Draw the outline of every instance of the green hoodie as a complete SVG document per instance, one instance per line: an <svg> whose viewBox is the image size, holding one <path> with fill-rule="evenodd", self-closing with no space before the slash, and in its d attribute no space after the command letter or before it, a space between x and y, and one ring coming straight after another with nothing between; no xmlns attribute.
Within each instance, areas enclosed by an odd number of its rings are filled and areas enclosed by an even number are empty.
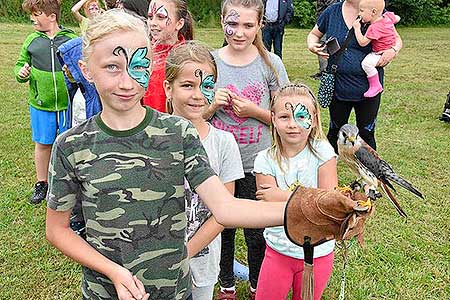
<svg viewBox="0 0 450 300"><path fill-rule="evenodd" d="M62 68L57 58L56 53L59 46L69 40L78 36L74 32L68 29L61 28L54 38L50 39L45 33L39 32L34 32L27 37L22 47L19 58L16 63L14 70L16 80L21 83L29 81L30 88L29 99L29 104L39 110L52 111L60 111L68 108L68 94L63 75ZM18 72L27 62L31 67L31 73L29 77L24 79L18 76Z"/></svg>

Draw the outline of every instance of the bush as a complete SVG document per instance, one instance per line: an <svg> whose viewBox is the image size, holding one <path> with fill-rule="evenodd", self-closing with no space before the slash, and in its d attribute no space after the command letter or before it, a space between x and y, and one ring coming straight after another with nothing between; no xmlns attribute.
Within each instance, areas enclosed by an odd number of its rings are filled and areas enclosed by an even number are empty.
<svg viewBox="0 0 450 300"><path fill-rule="evenodd" d="M0 21L26 22L29 22L30 19L28 14L22 10L22 0L2 0L0 3ZM73 5L77 2L77 0L71 1L63 0L61 6L61 14L60 23L64 25L72 25L76 24L76 22L72 15L70 10Z"/></svg>
<svg viewBox="0 0 450 300"><path fill-rule="evenodd" d="M203 27L214 27L220 25L220 8L221 0L197 0L193 1L188 1L189 10L192 14L197 25Z"/></svg>
<svg viewBox="0 0 450 300"><path fill-rule="evenodd" d="M437 0L390 0L388 9L401 16L401 24L408 25L433 25L448 24L450 20L448 13L449 9L448 7L449 1Z"/></svg>
<svg viewBox="0 0 450 300"><path fill-rule="evenodd" d="M294 26L302 28L311 28L314 26L316 19L316 1L312 0L293 0L294 8L294 15L293 22Z"/></svg>

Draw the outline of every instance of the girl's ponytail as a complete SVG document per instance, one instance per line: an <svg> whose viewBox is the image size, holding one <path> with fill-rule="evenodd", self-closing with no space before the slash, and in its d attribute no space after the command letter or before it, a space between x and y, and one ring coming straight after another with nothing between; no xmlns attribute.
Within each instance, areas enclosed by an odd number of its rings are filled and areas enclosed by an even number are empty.
<svg viewBox="0 0 450 300"><path fill-rule="evenodd" d="M193 22L194 22L191 14L190 11L186 10L185 14L182 18L184 19L184 25L180 31L180 33L185 39L186 40L192 40L194 39L193 26Z"/></svg>
<svg viewBox="0 0 450 300"><path fill-rule="evenodd" d="M194 22L191 14L188 9L187 1L183 0L168 0L170 1L175 5L177 17L179 19L177 20L184 19L184 25L179 32L184 38L186 40L193 40L194 36L193 28L193 24Z"/></svg>

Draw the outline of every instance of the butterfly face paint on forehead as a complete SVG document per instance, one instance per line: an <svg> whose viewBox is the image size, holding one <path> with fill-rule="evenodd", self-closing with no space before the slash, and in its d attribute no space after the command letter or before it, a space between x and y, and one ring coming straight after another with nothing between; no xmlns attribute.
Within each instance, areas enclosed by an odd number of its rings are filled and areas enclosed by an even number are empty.
<svg viewBox="0 0 450 300"><path fill-rule="evenodd" d="M235 35L236 31L236 27L239 20L240 15L239 14L236 10L233 9L225 16L224 21L224 34L228 37Z"/></svg>
<svg viewBox="0 0 450 300"><path fill-rule="evenodd" d="M294 107L292 103L286 101L285 106L286 110L291 110L294 119L299 126L305 129L309 129L312 125L312 116L309 111L307 107L303 104L299 103Z"/></svg>
<svg viewBox="0 0 450 300"><path fill-rule="evenodd" d="M131 55L131 59L130 57L131 49L125 50L122 46L117 46L113 51L114 56L119 56L123 55L125 59L127 66L127 72L132 79L139 83L142 87L146 89L148 85L150 75L148 69L150 65L150 60L146 56L148 52L147 47L143 47L136 49Z"/></svg>
<svg viewBox="0 0 450 300"><path fill-rule="evenodd" d="M200 78L200 90L201 92L208 102L210 105L213 101L214 97L214 89L215 85L214 76L211 74L206 75L203 79L203 72L201 69L197 69L193 72L195 76Z"/></svg>

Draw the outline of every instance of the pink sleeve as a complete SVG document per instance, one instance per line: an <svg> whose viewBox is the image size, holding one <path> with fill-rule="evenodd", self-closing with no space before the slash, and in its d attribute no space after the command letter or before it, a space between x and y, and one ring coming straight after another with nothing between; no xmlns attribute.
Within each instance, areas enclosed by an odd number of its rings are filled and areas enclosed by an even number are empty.
<svg viewBox="0 0 450 300"><path fill-rule="evenodd" d="M377 31L376 23L371 25L370 25L365 34L365 37L371 40L378 40L380 38L380 34L378 29Z"/></svg>
<svg viewBox="0 0 450 300"><path fill-rule="evenodd" d="M396 15L392 12L388 12L390 11L387 12L382 15L387 18L394 24L398 23L397 22L396 19Z"/></svg>

